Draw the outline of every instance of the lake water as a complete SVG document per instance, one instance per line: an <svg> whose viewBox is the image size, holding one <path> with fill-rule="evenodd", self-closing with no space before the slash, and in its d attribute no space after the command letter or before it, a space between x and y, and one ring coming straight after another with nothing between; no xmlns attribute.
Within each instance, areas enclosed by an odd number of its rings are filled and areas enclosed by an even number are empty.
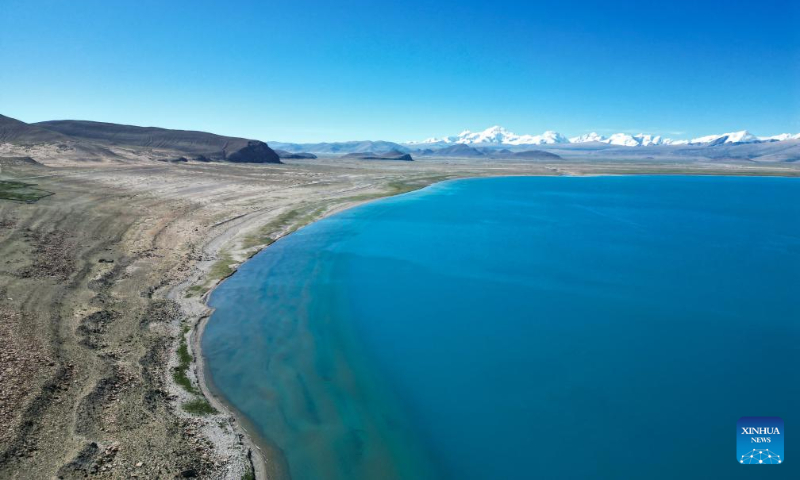
<svg viewBox="0 0 800 480"><path fill-rule="evenodd" d="M577 178L553 177L479 179L448 182L346 211L296 232L257 255L215 291L210 302L216 309L203 338L204 356L216 390L259 431L277 477L300 479L757 478L800 478L800 180L776 178L676 177L633 176ZM743 416L782 416L789 433L784 465L748 466L736 463L736 421Z"/></svg>

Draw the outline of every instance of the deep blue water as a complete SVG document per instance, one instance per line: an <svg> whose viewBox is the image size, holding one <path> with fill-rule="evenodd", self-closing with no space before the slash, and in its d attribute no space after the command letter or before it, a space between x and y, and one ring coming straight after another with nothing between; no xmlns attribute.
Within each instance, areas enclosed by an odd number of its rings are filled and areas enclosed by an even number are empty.
<svg viewBox="0 0 800 480"><path fill-rule="evenodd" d="M511 178L456 181L356 208L319 222L282 239L247 263L211 296L215 311L203 339L204 354L216 388L260 430L279 474L296 479L331 479L726 478L800 478L800 180L773 178L675 177ZM789 436L782 466L744 466L735 462L736 422L742 416L782 416Z"/></svg>

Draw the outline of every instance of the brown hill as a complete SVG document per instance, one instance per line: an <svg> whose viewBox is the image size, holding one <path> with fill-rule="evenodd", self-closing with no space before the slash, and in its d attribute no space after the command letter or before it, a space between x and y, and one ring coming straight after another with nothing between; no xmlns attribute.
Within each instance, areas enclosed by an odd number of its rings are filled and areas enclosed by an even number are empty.
<svg viewBox="0 0 800 480"><path fill-rule="evenodd" d="M47 143L63 142L69 139L62 134L32 125L23 122L6 116L0 115L0 142L16 143L20 144Z"/></svg>
<svg viewBox="0 0 800 480"><path fill-rule="evenodd" d="M281 163L277 154L264 142L235 137L228 137L205 132L167 129L154 127L143 127L99 122L72 120L38 122L31 126L63 135L73 139L88 141L101 144L175 150L213 160L225 160L235 162L260 163Z"/></svg>

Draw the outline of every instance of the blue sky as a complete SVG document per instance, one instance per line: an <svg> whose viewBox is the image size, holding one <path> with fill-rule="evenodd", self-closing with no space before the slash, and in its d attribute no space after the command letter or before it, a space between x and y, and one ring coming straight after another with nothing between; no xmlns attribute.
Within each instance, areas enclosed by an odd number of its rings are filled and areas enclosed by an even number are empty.
<svg viewBox="0 0 800 480"><path fill-rule="evenodd" d="M268 140L301 141L384 139L400 141L453 134L500 124L515 132L537 134L549 128L571 136L587 132L663 133L679 138L743 129L762 135L800 131L800 2L787 0L743 1L598 2L578 1L320 1L70 1L0 0L0 113L27 121L73 118L198 130Z"/></svg>

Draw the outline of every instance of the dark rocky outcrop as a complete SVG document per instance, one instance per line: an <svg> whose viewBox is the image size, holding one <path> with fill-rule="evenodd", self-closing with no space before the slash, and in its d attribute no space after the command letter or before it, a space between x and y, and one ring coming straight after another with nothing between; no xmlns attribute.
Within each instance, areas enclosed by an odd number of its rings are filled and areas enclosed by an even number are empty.
<svg viewBox="0 0 800 480"><path fill-rule="evenodd" d="M226 160L235 163L281 163L277 154L264 142L252 140L248 142L247 146L241 148L226 156Z"/></svg>
<svg viewBox="0 0 800 480"><path fill-rule="evenodd" d="M315 159L319 157L311 153L305 152L290 152L283 150L278 149L274 149L279 158L284 159Z"/></svg>
<svg viewBox="0 0 800 480"><path fill-rule="evenodd" d="M366 152L362 153L352 153L343 155L343 158L352 158L366 160L389 160L414 161L410 154L401 152L393 149L392 151L381 153Z"/></svg>

